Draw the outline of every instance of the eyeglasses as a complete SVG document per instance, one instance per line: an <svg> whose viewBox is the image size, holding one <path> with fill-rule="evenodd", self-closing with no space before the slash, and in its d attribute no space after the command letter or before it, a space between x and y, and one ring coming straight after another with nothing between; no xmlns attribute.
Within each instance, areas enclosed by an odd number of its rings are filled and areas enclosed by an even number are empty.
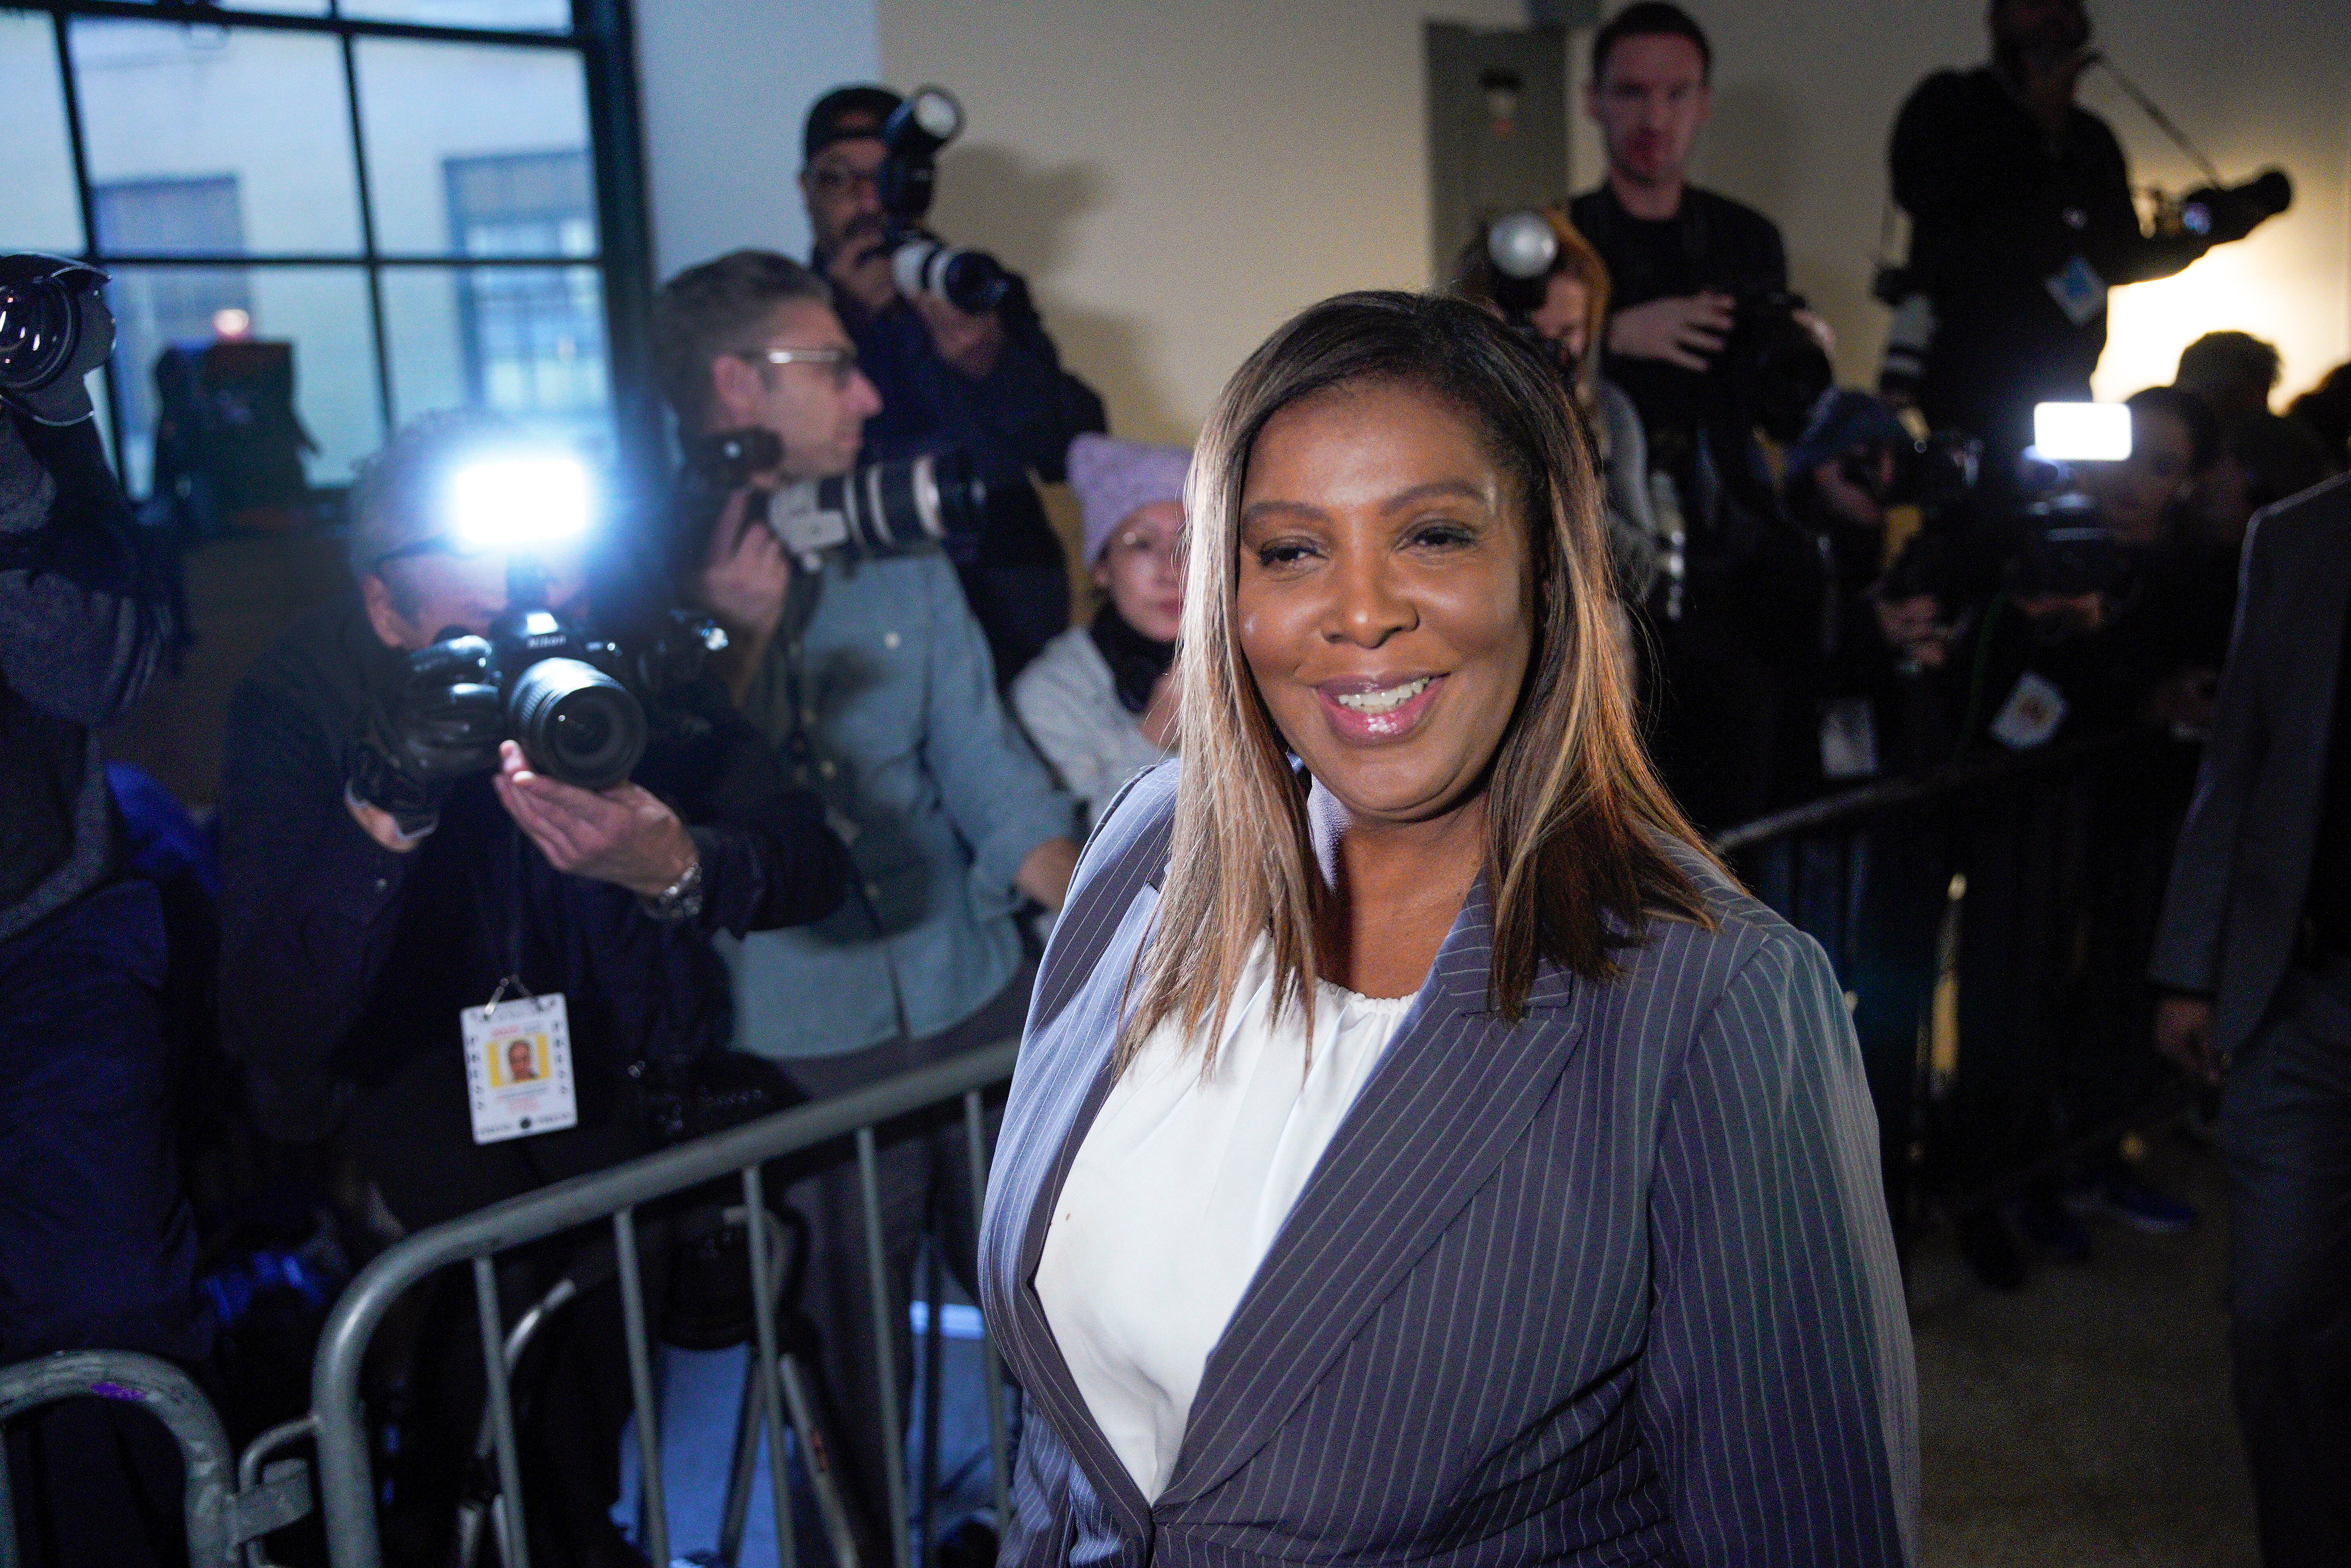
<svg viewBox="0 0 2351 1568"><path fill-rule="evenodd" d="M1163 564L1172 570L1180 566L1182 542L1179 535L1157 541L1140 531L1127 531L1115 536L1104 548L1104 553L1123 559L1144 563Z"/></svg>
<svg viewBox="0 0 2351 1568"><path fill-rule="evenodd" d="M744 351L740 357L751 361L779 365L804 363L828 366L836 390L846 391L859 372L860 365L857 350L846 348L788 349Z"/></svg>
<svg viewBox="0 0 2351 1568"><path fill-rule="evenodd" d="M828 166L810 170L807 178L817 192L828 196L835 196L856 191L878 193L877 175L839 166Z"/></svg>

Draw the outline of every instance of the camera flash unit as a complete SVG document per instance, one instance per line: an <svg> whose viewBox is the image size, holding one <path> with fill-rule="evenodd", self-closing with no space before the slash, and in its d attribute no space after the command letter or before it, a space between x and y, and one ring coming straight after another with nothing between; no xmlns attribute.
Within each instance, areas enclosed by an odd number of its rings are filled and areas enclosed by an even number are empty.
<svg viewBox="0 0 2351 1568"><path fill-rule="evenodd" d="M2041 402L2034 407L2034 448L2039 457L2054 462L2114 462L2128 458L2132 452L2132 418L2126 405L2087 402Z"/></svg>
<svg viewBox="0 0 2351 1568"><path fill-rule="evenodd" d="M574 537L587 531L591 508L590 487L586 466L576 457L560 454L517 454L479 459L457 469L451 476L448 494L451 529L461 547L469 552L497 550L509 552Z"/></svg>

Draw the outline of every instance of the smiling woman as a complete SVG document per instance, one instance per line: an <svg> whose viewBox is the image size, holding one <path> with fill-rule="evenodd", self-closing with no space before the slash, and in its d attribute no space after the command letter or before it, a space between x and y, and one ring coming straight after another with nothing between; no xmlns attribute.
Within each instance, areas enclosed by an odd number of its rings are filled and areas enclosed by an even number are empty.
<svg viewBox="0 0 2351 1568"><path fill-rule="evenodd" d="M1898 1563L1916 1555L1916 1386L1866 1092L1839 986L1819 947L1741 893L1697 842L1644 760L1623 695L1587 448L1549 367L1486 313L1459 301L1367 293L1325 301L1282 328L1236 375L1204 435L1187 485L1188 569L1179 659L1182 758L1144 775L1103 815L1043 964L998 1152L982 1240L983 1307L1033 1407L1001 1560L1019 1567L1263 1559L1430 1563Z"/></svg>

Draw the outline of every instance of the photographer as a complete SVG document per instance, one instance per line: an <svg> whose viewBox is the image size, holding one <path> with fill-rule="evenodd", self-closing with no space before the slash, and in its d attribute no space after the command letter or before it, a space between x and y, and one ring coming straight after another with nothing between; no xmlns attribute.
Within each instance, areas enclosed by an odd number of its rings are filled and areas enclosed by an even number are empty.
<svg viewBox="0 0 2351 1568"><path fill-rule="evenodd" d="M882 400L882 410L867 427L862 460L872 463L956 447L970 455L989 488L987 518L977 536L947 542L973 612L987 633L1000 680L1008 683L1068 622L1068 567L1029 476L1060 483L1068 447L1077 434L1107 430L1102 399L1062 366L1022 280L1013 275L1006 296L991 311L969 314L933 294L902 295L883 240L890 227L877 183L886 157L882 131L902 99L880 86L850 86L830 92L811 108L806 122L800 185L815 242L810 266L833 285L833 305Z"/></svg>
<svg viewBox="0 0 2351 1568"><path fill-rule="evenodd" d="M1602 131L1607 162L1607 182L1573 200L1567 216L1604 262L1612 290L1604 345L1606 375L1629 395L1647 430L1654 465L1680 475L1708 411L1709 373L1736 324L1740 297L1784 292L1788 282L1783 240L1772 221L1738 202L1687 183L1689 156L1711 110L1711 46L1695 19L1665 0L1640 0L1613 17L1594 37L1585 110Z"/></svg>
<svg viewBox="0 0 2351 1568"><path fill-rule="evenodd" d="M2150 235L2142 229L2122 148L2104 120L2073 102L2080 75L2093 60L2090 21L2083 0L1992 0L1988 15L1993 57L1988 67L1933 74L1913 91L1896 120L1889 154L1893 196L1912 221L1906 288L1932 311L1915 395L1933 427L1962 429L1981 438L1996 467L2029 444L2032 406L2043 401L2084 401L2106 339L2109 288L2177 274L2218 243L2242 237L2268 211L2213 192L2208 231Z"/></svg>
<svg viewBox="0 0 2351 1568"><path fill-rule="evenodd" d="M1604 261L1612 292L1604 370L1637 409L1647 442L1648 487L1661 540L1664 575L1647 607L1656 661L1645 685L1654 756L1676 798L1699 827L1715 831L1760 816L1788 794L1789 669L1809 658L1822 588L1813 544L1786 515L1756 433L1792 442L1832 378L1817 322L1786 289L1785 255L1777 228L1759 213L1687 183L1690 152L1710 110L1710 46L1698 24L1673 4L1645 0L1618 13L1594 37L1586 110L1604 132L1608 181L1572 202L1568 216Z"/></svg>
<svg viewBox="0 0 2351 1568"><path fill-rule="evenodd" d="M161 667L173 632L158 564L144 548L101 449L83 380L113 341L92 270L29 256L0 259L0 312L16 325L43 304L82 314L87 353L51 368L0 358L0 1365L78 1348L133 1349L192 1364L206 1354L212 1329L198 1314L191 1281L195 1239L172 1145L161 988L166 959L163 915L152 883L129 877L94 729L127 714ZM164 1563L185 1557L177 1534L179 1462L172 1440L145 1415L89 1400L36 1411L9 1432L29 1563Z"/></svg>
<svg viewBox="0 0 2351 1568"><path fill-rule="evenodd" d="M781 256L741 250L672 277L657 296L653 331L656 371L690 455L733 433L767 432L780 444L780 463L716 503L709 478L689 472L680 492L690 592L729 626L737 703L840 824L856 868L852 897L836 914L803 931L756 935L731 947L739 1049L777 1061L811 1096L831 1096L1019 1034L1034 976L1015 917L1025 898L1058 909L1076 862L1072 801L1057 789L1001 706L986 641L944 555L935 549L828 548L814 565L786 556L770 524L775 498L850 470L876 398L823 278ZM806 1312L824 1341L826 1369L844 1405L845 1472L876 1561L887 1559L883 1447L863 1263L866 1239L855 1168L825 1149L788 1197L809 1226ZM880 1147L883 1237L901 1320L925 1219L940 1217L950 1263L968 1281L973 1255L967 1154L956 1132L926 1125L893 1128Z"/></svg>
<svg viewBox="0 0 2351 1568"><path fill-rule="evenodd" d="M493 633L516 591L542 588L545 608L638 648L658 625L657 576L629 569L624 538L595 555L574 538L478 548L450 507L468 465L503 460L519 435L489 417L447 413L406 426L366 468L351 493L350 552L356 587L298 622L236 687L229 714L222 807L224 1038L247 1065L249 1099L267 1132L298 1141L338 1132L400 1226L425 1227L553 1181L614 1165L681 1134L695 1063L726 1039L726 981L708 936L810 921L839 903L844 860L814 800L787 788L771 754L708 677L671 679L644 708L645 748L626 781L591 791L550 777L507 734L508 710L455 633ZM605 1547L627 1380L617 1364L618 1303L609 1293L559 1336L610 1375L559 1378L526 1441L551 1446L525 1473L545 1478L554 1500L530 1507L534 1556L593 1561ZM480 1359L467 1334L452 1333L418 1375L434 1440L412 1443L395 1482L395 1535L420 1552L445 1530L479 1406ZM569 1125L558 1107L516 1127L486 1126L479 1108L501 1084L502 1041L480 1037L492 1003L535 998L568 1024ZM444 1291L439 1312L470 1314L470 1285ZM512 494L516 510L558 504L536 487ZM520 535L538 518L504 516Z"/></svg>

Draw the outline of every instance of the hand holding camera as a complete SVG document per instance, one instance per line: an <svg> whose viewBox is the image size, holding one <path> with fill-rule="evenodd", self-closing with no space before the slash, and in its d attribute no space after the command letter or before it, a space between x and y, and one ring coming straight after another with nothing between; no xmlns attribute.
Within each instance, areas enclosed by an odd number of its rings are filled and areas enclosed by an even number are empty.
<svg viewBox="0 0 2351 1568"><path fill-rule="evenodd" d="M1734 324L1737 305L1732 296L1708 291L1688 296L1661 298L1616 312L1608 324L1608 349L1624 357L1656 360L1695 372L1706 372L1714 355L1720 351Z"/></svg>
<svg viewBox="0 0 2351 1568"><path fill-rule="evenodd" d="M491 645L477 636L443 641L402 656L386 688L371 695L358 718L347 758L346 773L350 800L390 818L391 839L362 815L361 824L388 847L404 852L437 826L440 806L457 779L496 768L505 728L504 706L489 674Z"/></svg>
<svg viewBox="0 0 2351 1568"><path fill-rule="evenodd" d="M500 746L493 785L501 804L553 867L566 873L619 885L648 900L659 899L684 884L699 862L695 842L673 810L640 785L624 782L601 790L587 790L534 770L521 747L509 740Z"/></svg>

